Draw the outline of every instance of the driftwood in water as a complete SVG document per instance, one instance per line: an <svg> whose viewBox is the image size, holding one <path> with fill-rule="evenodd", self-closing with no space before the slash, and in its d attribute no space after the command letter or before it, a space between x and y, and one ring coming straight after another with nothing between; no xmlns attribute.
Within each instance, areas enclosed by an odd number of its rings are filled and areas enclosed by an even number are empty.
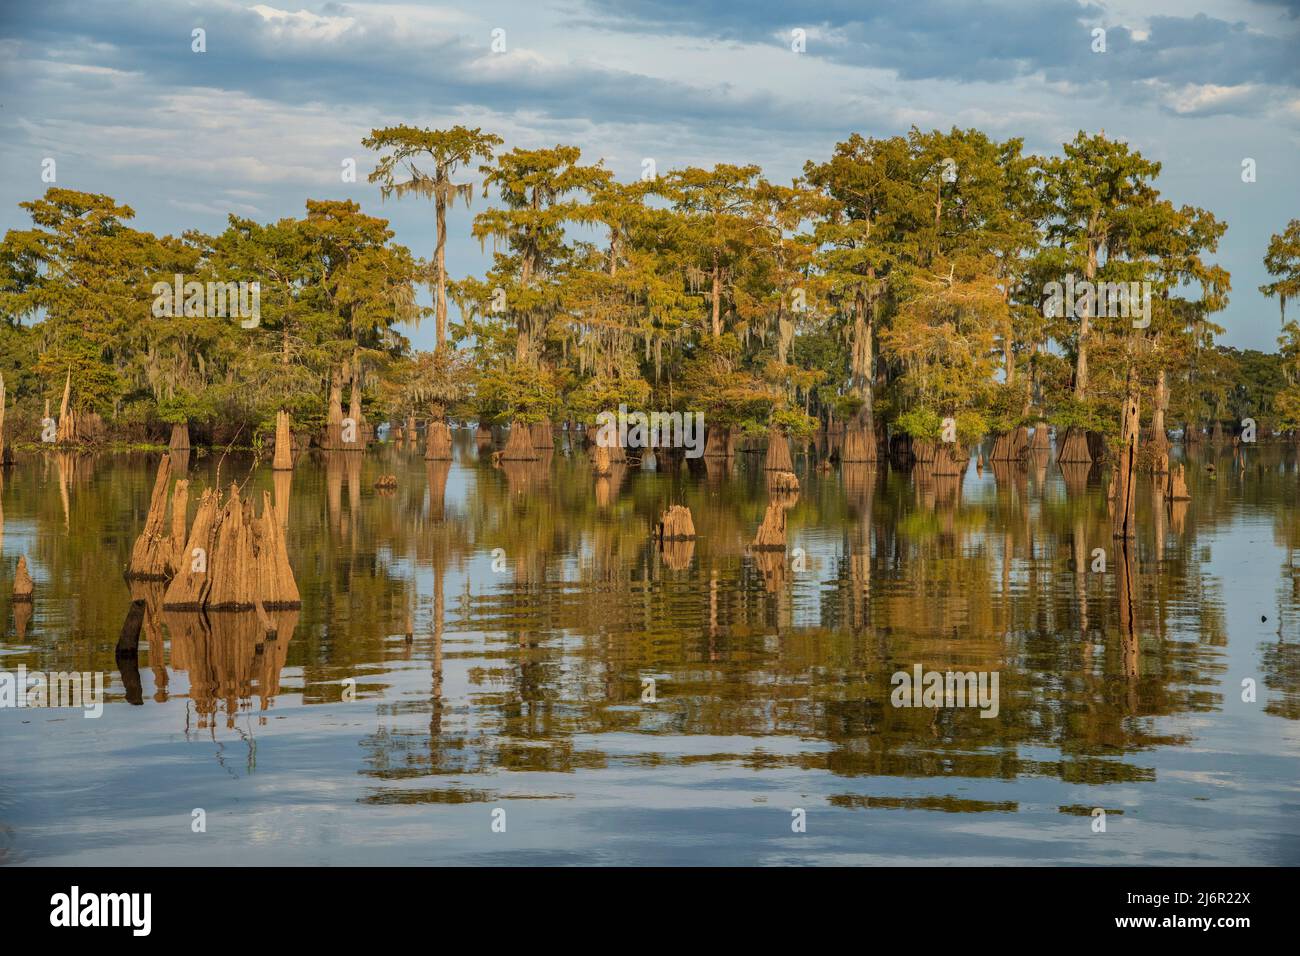
<svg viewBox="0 0 1300 956"><path fill-rule="evenodd" d="M1191 497L1186 483L1185 472L1185 466L1181 463L1177 463L1170 466L1168 476L1167 497L1173 501L1188 501Z"/></svg>
<svg viewBox="0 0 1300 956"><path fill-rule="evenodd" d="M159 463L143 530L134 543L127 571L128 578L162 580L167 579L173 548L169 533L167 504L171 473L171 456L164 453Z"/></svg>
<svg viewBox="0 0 1300 956"><path fill-rule="evenodd" d="M435 419L430 422L427 429L425 461L446 460L452 459L452 445L449 427L445 422Z"/></svg>
<svg viewBox="0 0 1300 956"><path fill-rule="evenodd" d="M506 445L498 454L500 460L505 461L516 460L521 461L538 460L540 456L534 444L533 437L530 426L515 421L510 427L508 439Z"/></svg>
<svg viewBox="0 0 1300 956"><path fill-rule="evenodd" d="M681 505L673 505L663 513L656 529L657 536L660 541L689 540L696 538L696 533L691 512L688 507Z"/></svg>
<svg viewBox="0 0 1300 956"><path fill-rule="evenodd" d="M177 557L179 566L165 593L163 605L166 610L199 610L203 608L210 588L209 564L214 550L214 541L220 506L220 494L212 489L205 489L183 550Z"/></svg>
<svg viewBox="0 0 1300 956"><path fill-rule="evenodd" d="M296 609L301 607L300 595L292 569L289 562L283 524L277 516L277 510L270 491L263 491L263 502L261 514L254 526L254 537L257 578L257 600L265 609L278 610ZM218 553L218 560L224 560L225 556Z"/></svg>
<svg viewBox="0 0 1300 956"><path fill-rule="evenodd" d="M34 583L29 573L25 556L20 555L18 559L13 586L13 601L28 603L33 600L34 588Z"/></svg>
<svg viewBox="0 0 1300 956"><path fill-rule="evenodd" d="M293 442L290 424L290 417L288 411L281 409L277 414L274 457L272 466L274 471L287 471L293 469Z"/></svg>
<svg viewBox="0 0 1300 956"><path fill-rule="evenodd" d="M758 530L752 546L753 550L784 550L786 546L786 510L778 499L768 503L763 520Z"/></svg>
<svg viewBox="0 0 1300 956"><path fill-rule="evenodd" d="M793 463L788 438L784 432L776 427L769 430L769 437L765 465L766 471L793 472Z"/></svg>
<svg viewBox="0 0 1300 956"><path fill-rule="evenodd" d="M377 489L394 489L399 485L395 474L386 474L380 476L373 485Z"/></svg>
<svg viewBox="0 0 1300 956"><path fill-rule="evenodd" d="M597 444L592 454L592 461L594 473L599 477L606 477L610 475L612 468L610 449L603 445Z"/></svg>
<svg viewBox="0 0 1300 956"><path fill-rule="evenodd" d="M134 599L131 604L121 630L115 651L116 657L136 657L138 653L139 636L144 620L147 602L143 599Z"/></svg>

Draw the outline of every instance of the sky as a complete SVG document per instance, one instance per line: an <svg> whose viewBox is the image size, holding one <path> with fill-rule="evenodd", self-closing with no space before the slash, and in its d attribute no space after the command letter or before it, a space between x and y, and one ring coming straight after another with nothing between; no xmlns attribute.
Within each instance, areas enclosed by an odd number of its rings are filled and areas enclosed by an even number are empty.
<svg viewBox="0 0 1300 956"><path fill-rule="evenodd" d="M376 158L359 144L372 128L394 125L483 127L504 137L507 148L578 144L586 162L602 158L620 179L637 179L649 158L661 173L675 166L756 162L773 181L788 181L852 133L888 137L910 129L978 128L995 138L1022 137L1028 152L1053 154L1080 129L1122 139L1164 167L1157 183L1166 199L1207 209L1230 225L1215 258L1233 275L1229 307L1217 316L1226 345L1274 350L1279 327L1277 304L1257 291L1268 278L1261 261L1270 237L1300 215L1300 0L833 0L801 3L790 0L528 0L448 4L387 2L249 3L232 0L0 0L0 230L30 225L18 203L42 195L48 158L60 187L108 194L136 210L135 226L157 233L221 232L230 213L266 222L304 214L306 199L355 199L366 212L390 219L398 241L425 258L435 247L432 208L422 200L383 201L366 178ZM452 277L484 273L489 257L469 235L471 216L488 205L477 189L473 207L449 214L448 267ZM432 321L408 332L418 347L433 346ZM1243 161L1254 160L1255 180L1243 182ZM195 29L203 29L205 52L193 51ZM346 161L355 161L355 182L343 181ZM1104 29L1105 52L1097 52L1096 28Z"/></svg>

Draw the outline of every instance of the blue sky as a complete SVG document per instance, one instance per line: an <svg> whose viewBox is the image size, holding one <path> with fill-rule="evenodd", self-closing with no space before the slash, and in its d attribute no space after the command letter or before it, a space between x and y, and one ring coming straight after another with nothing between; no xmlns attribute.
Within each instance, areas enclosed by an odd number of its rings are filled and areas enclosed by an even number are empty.
<svg viewBox="0 0 1300 956"><path fill-rule="evenodd" d="M1273 349L1279 310L1256 290L1267 278L1260 261L1270 236L1300 214L1300 0L1151 0L1102 3L1073 0L852 0L722 3L705 0L579 0L442 4L129 0L0 2L0 230L28 224L17 203L42 194L41 160L55 158L58 186L108 193L136 210L138 226L155 232L220 231L229 212L266 221L303 213L306 198L354 198L369 212L390 218L400 240L418 255L431 255L435 237L429 205L413 200L381 204L378 189L364 181L374 162L359 141L373 127L395 124L480 126L503 135L508 147L572 143L628 180L652 157L659 171L684 165L758 161L770 178L786 181L849 134L890 135L920 128L976 127L998 138L1022 136L1029 151L1053 153L1079 129L1104 130L1165 165L1158 185L1173 202L1200 205L1230 223L1217 260L1233 273L1231 304L1218 318L1228 345ZM448 266L454 276L483 272L487 259L469 236L469 218L486 204L476 193L473 210L458 207L449 218ZM339 170L348 157L357 160L357 183L342 183ZM206 30L206 53L191 52L193 29ZM1256 160L1257 181L1241 182L1244 158ZM806 52L791 51L791 30L806 31ZM1106 53L1092 52L1095 27L1106 29ZM431 345L431 322L412 335L417 345ZM492 52L493 30L504 30L505 52Z"/></svg>

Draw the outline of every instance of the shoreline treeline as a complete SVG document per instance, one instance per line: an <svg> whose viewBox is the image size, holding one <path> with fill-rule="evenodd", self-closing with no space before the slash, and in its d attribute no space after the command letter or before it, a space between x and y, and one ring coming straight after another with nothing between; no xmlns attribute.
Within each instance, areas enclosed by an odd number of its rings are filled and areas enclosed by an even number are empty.
<svg viewBox="0 0 1300 956"><path fill-rule="evenodd" d="M1081 132L1055 158L1025 155L1020 138L999 142L974 129L877 138L853 135L787 185L771 181L754 164L674 169L624 184L574 146L507 150L500 138L476 129L423 130L404 126L373 131L363 142L378 160L371 176L386 200L427 203L429 260L396 243L388 222L350 201L307 201L304 216L263 224L232 215L224 232L158 237L131 226L132 209L107 196L56 188L22 206L33 225L7 232L0 247L0 364L11 398L9 441L36 440L46 405L67 393L83 439L162 440L172 424L189 424L197 442L256 444L272 435L280 409L313 434L323 430L340 368L355 370L366 421L458 418L500 424L594 423L596 414L620 406L704 413L710 428L734 437L775 428L798 438L830 426L870 461L892 435L929 442L951 418L962 444L1040 423L1113 437L1130 374L1141 391L1144 429L1232 430L1251 417L1262 435L1300 430L1300 326L1286 319L1286 302L1300 294L1300 219L1272 238L1264 264L1276 280L1260 289L1282 305L1280 352L1271 354L1215 346L1231 278L1213 256L1227 225L1207 210L1173 203L1158 191L1159 165L1113 139ZM257 321L241 322L203 297L159 310L157 289L180 278L200 284L259 284ZM445 271L446 211L458 200L475 206L471 232L492 255L485 275L454 279ZM1060 309L1061 282L1091 288L1142 287L1141 315L1099 295ZM400 327L429 317L436 323L436 350L415 351ZM462 181L477 166L483 181L481 196ZM421 284L431 290L431 308L416 302ZM458 305L461 322L450 323L448 301Z"/></svg>

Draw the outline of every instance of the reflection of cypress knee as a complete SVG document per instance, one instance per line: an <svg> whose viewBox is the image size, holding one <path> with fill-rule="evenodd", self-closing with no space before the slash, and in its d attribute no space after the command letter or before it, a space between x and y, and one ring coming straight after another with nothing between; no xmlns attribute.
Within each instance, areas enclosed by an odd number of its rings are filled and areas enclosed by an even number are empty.
<svg viewBox="0 0 1300 956"><path fill-rule="evenodd" d="M429 423L427 431L425 461L448 460L452 458L452 449L450 432L446 423L440 420L434 420Z"/></svg>
<svg viewBox="0 0 1300 956"><path fill-rule="evenodd" d="M1185 501L1190 500L1190 496L1185 479L1185 468L1183 464L1179 463L1169 466L1167 497L1174 501Z"/></svg>
<svg viewBox="0 0 1300 956"><path fill-rule="evenodd" d="M212 489L205 489L183 551L177 558L177 570L164 596L164 608L170 610L201 610L205 602L210 588L209 563L211 559L220 505L220 494Z"/></svg>
<svg viewBox="0 0 1300 956"><path fill-rule="evenodd" d="M29 573L25 556L20 555L18 559L13 586L13 601L29 603L33 600L34 588L34 583Z"/></svg>
<svg viewBox="0 0 1300 956"><path fill-rule="evenodd" d="M282 409L277 414L274 458L273 459L273 470L280 471L285 471L293 469L293 447L289 413Z"/></svg>

